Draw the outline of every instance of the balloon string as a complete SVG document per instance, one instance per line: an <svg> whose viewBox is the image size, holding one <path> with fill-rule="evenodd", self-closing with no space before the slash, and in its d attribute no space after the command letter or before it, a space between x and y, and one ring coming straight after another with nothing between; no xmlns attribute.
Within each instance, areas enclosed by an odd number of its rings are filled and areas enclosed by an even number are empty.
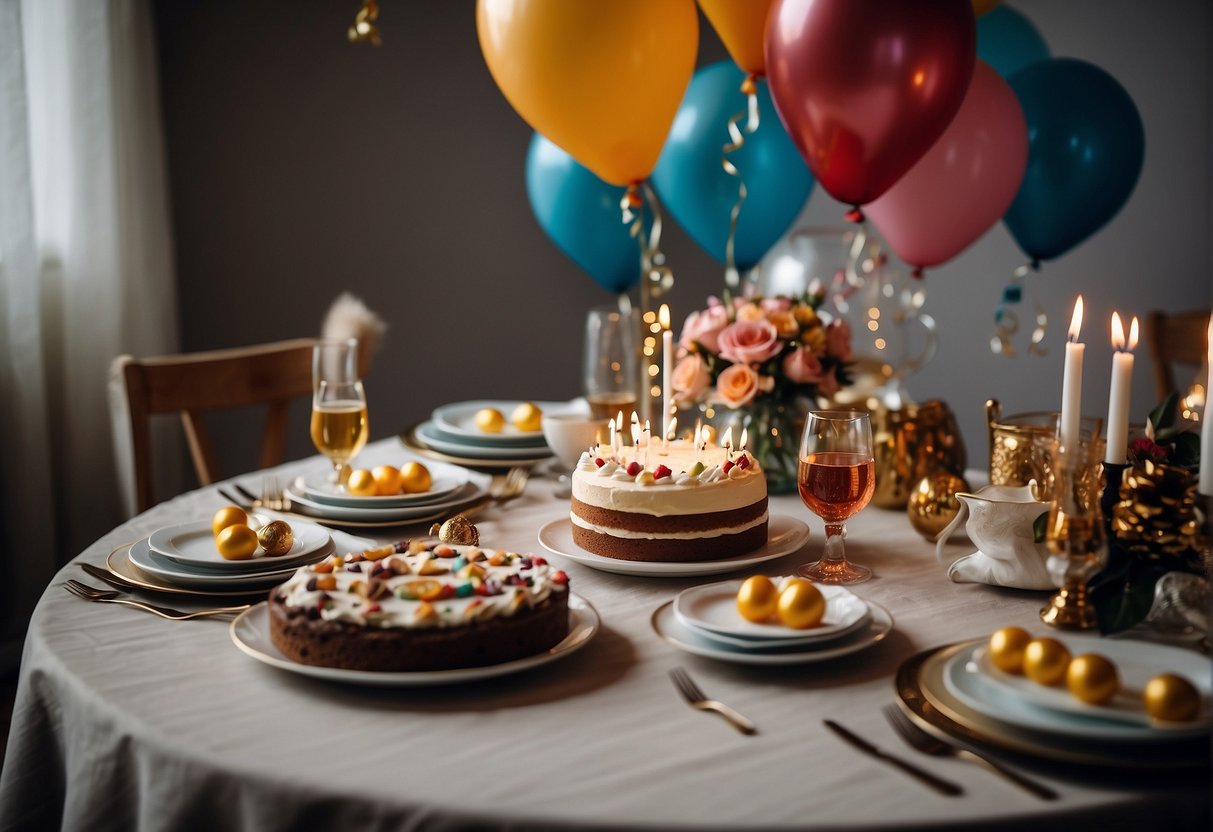
<svg viewBox="0 0 1213 832"><path fill-rule="evenodd" d="M745 142L745 135L751 135L758 129L760 122L759 108L757 96L757 76L749 73L741 85L741 92L746 95L747 110L737 114L728 120L727 126L731 141L723 146L722 159L722 166L726 173L738 179L738 197L731 210L728 235L725 250L726 260L725 277L727 286L732 289L737 288L741 282L735 259L735 246L737 225L742 206L747 196L746 186L737 168L729 158L731 154L741 149ZM744 129L739 127L742 118L747 120Z"/></svg>
<svg viewBox="0 0 1213 832"><path fill-rule="evenodd" d="M846 281L850 286L855 287L861 286L865 279L865 275L860 273L860 268L869 237L866 222L861 222L857 228L853 237L847 259L845 273ZM879 262L874 265L880 265L883 261L884 254L878 252L876 256Z"/></svg>
<svg viewBox="0 0 1213 832"><path fill-rule="evenodd" d="M672 272L665 265L665 257L660 248L663 220L660 204L652 189L646 181L630 184L620 202L622 222L628 226L629 234L637 240L641 261L641 308L647 312L649 296L658 297L671 288L673 281ZM648 234L644 232L646 208L651 215Z"/></svg>
<svg viewBox="0 0 1213 832"><path fill-rule="evenodd" d="M1004 287L1001 299L995 311L995 330L990 342L991 352L1011 359L1019 355L1013 339L1019 334L1021 323L1016 310L1024 300L1024 280L1031 272L1039 270L1039 262L1034 260L1015 269L1009 283ZM1048 349L1043 346L1048 324L1048 314L1033 294L1031 299L1034 310L1033 326L1025 352L1029 355L1045 356Z"/></svg>

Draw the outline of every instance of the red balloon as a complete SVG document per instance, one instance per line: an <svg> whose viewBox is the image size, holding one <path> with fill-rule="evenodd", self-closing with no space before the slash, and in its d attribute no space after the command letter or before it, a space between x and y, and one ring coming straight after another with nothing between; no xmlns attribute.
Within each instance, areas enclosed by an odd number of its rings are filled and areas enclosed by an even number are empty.
<svg viewBox="0 0 1213 832"><path fill-rule="evenodd" d="M1026 118L1011 86L989 65L979 60L962 106L941 137L915 165L883 195L866 207L866 214L901 260L919 268L936 265L951 259L973 243L1005 214L1019 190L1028 161L1028 139Z"/></svg>
<svg viewBox="0 0 1213 832"><path fill-rule="evenodd" d="M877 198L912 167L937 140L960 107L972 75L976 52L975 20L970 0L778 0L768 18L765 46L768 79L774 104L787 130L821 185L838 200L860 206Z"/></svg>

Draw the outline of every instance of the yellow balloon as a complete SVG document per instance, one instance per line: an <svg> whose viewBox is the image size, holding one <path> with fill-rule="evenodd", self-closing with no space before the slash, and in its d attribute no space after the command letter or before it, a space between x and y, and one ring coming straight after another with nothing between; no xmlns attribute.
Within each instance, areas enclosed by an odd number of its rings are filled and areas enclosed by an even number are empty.
<svg viewBox="0 0 1213 832"><path fill-rule="evenodd" d="M765 74L764 44L767 15L773 0L698 0L700 7L737 65L746 72L757 75Z"/></svg>
<svg viewBox="0 0 1213 832"><path fill-rule="evenodd" d="M624 186L645 179L652 172L694 70L698 40L698 20L694 0L477 0L477 32L490 73L508 101L526 122L608 183Z"/></svg>
<svg viewBox="0 0 1213 832"><path fill-rule="evenodd" d="M979 17L991 11L1000 4L1000 0L971 0L975 16Z"/></svg>

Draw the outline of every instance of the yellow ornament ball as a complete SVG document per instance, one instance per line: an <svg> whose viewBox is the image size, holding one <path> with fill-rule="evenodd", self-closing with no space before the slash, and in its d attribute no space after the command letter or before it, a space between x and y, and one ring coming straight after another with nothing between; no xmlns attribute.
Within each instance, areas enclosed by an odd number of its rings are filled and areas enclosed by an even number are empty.
<svg viewBox="0 0 1213 832"><path fill-rule="evenodd" d="M1143 700L1147 713L1156 720L1171 722L1189 722L1198 716L1201 708L1201 694L1193 684L1183 677L1172 673L1165 673L1151 679L1144 689Z"/></svg>
<svg viewBox="0 0 1213 832"><path fill-rule="evenodd" d="M1093 705L1101 705L1110 701L1120 688L1120 683L1118 671L1114 663L1099 654L1090 653L1077 656L1070 661L1065 677L1066 687L1074 697L1085 703Z"/></svg>
<svg viewBox="0 0 1213 832"><path fill-rule="evenodd" d="M230 505L222 508L214 514L212 522L212 529L213 535L217 536L224 529L233 525L247 525L248 521L247 513L242 509L236 506Z"/></svg>
<svg viewBox="0 0 1213 832"><path fill-rule="evenodd" d="M375 484L375 494L379 496L394 496L400 494L402 489L402 478L400 469L389 465L381 465L373 469L372 474Z"/></svg>
<svg viewBox="0 0 1213 832"><path fill-rule="evenodd" d="M511 414L511 422L519 431L528 432L535 432L541 430L542 424L542 411L537 406L530 402L524 402L516 407Z"/></svg>
<svg viewBox="0 0 1213 832"><path fill-rule="evenodd" d="M428 491L432 488L432 475L424 465L413 460L401 467L401 486L405 494L422 493Z"/></svg>
<svg viewBox="0 0 1213 832"><path fill-rule="evenodd" d="M797 629L805 629L819 625L823 619L826 607L825 598L813 583L801 578L790 578L780 590L776 613L781 623L790 628Z"/></svg>
<svg viewBox="0 0 1213 832"><path fill-rule="evenodd" d="M474 422L478 429L486 433L500 433L505 425L505 421L504 417L500 411L494 408L485 408L478 411L475 415Z"/></svg>
<svg viewBox="0 0 1213 832"><path fill-rule="evenodd" d="M216 545L218 552L225 560L243 560L251 558L256 551L259 544L257 534L248 525L231 525L220 531L216 538Z"/></svg>
<svg viewBox="0 0 1213 832"><path fill-rule="evenodd" d="M350 472L346 485L347 490L352 496L364 497L375 496L377 492L377 484L373 473L366 469L356 469Z"/></svg>
<svg viewBox="0 0 1213 832"><path fill-rule="evenodd" d="M1032 637L1030 633L1022 628L1012 626L1002 628L993 633L989 641L989 653L991 662L1000 670L1008 673L1019 674L1023 673L1024 652Z"/></svg>
<svg viewBox="0 0 1213 832"><path fill-rule="evenodd" d="M1051 686L1058 684L1065 678L1071 659L1068 649L1062 643L1050 638L1038 638L1028 643L1024 649L1023 668L1024 674L1030 679L1038 684Z"/></svg>
<svg viewBox="0 0 1213 832"><path fill-rule="evenodd" d="M747 578L742 584L737 595L737 604L738 610L742 617L751 622L760 623L769 619L775 614L779 595L773 582L767 577L763 575L757 575Z"/></svg>

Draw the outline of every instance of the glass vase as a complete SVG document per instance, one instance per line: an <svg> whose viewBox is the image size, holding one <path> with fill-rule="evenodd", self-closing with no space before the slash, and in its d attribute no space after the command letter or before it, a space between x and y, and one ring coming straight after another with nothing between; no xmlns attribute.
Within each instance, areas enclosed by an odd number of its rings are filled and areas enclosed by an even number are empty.
<svg viewBox="0 0 1213 832"><path fill-rule="evenodd" d="M748 436L746 448L762 467L767 480L768 492L772 494L789 494L796 493L799 437L809 405L808 401L794 400L769 400L757 399L747 407L734 410L717 407L713 412L710 408L702 411L708 422L716 428L718 439L724 436L726 430L732 428L734 443L740 443L741 431L745 430Z"/></svg>

